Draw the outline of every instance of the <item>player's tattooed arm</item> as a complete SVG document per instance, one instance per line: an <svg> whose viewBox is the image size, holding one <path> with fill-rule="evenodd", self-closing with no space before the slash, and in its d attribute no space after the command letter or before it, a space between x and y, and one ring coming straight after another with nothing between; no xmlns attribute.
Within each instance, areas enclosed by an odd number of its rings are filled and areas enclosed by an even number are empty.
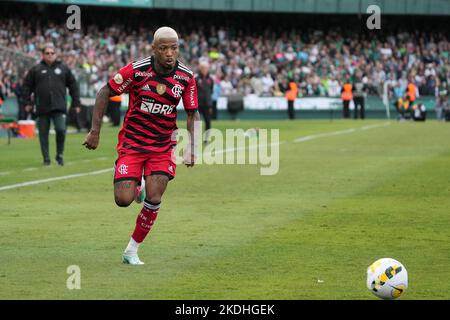
<svg viewBox="0 0 450 320"><path fill-rule="evenodd" d="M189 110L186 110L187 114L187 128L190 133L193 134L195 121L200 121L200 117L199 113L197 109L191 110L187 109Z"/></svg>
<svg viewBox="0 0 450 320"><path fill-rule="evenodd" d="M107 106L109 102L109 97L116 95L109 87L110 86L106 85L101 88L96 97L95 104L93 109L92 124L91 129L86 138L83 144L86 148L94 150L98 147L99 141L99 136L102 122Z"/></svg>
<svg viewBox="0 0 450 320"><path fill-rule="evenodd" d="M103 86L97 94L95 103L93 111L93 116L92 121L91 132L99 133L101 128L102 120L109 102L109 97L113 95L115 95L114 94L108 85Z"/></svg>
<svg viewBox="0 0 450 320"><path fill-rule="evenodd" d="M184 160L187 167L193 167L195 162L196 145L199 140L198 136L200 132L199 128L196 128L196 124L200 124L201 127L200 117L199 113L197 109L193 110L186 110L187 114L187 129L189 133L189 137L190 139L187 150L186 155Z"/></svg>

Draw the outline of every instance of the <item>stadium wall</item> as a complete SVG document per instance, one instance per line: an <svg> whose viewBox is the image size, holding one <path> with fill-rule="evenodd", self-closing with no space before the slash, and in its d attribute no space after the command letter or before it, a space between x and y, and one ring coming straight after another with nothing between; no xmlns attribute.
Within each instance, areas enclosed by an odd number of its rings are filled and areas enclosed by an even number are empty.
<svg viewBox="0 0 450 320"><path fill-rule="evenodd" d="M244 110L239 112L233 117L226 109L222 108L218 110L218 120L225 120L237 119L242 120L254 120L287 119L287 110L283 109L273 110L268 108L257 110L253 108ZM342 106L326 109L306 109L301 107L302 103L302 98L298 98L299 106L296 110L296 117L300 119L338 119L342 118ZM377 97L368 97L366 101L366 118L371 119L386 119L387 117L385 108L381 98ZM7 98L2 107L4 116L10 118L16 118L18 111L17 98ZM421 97L416 100L416 104L423 103L427 109L427 119L436 119L435 109L435 97L429 96L427 97ZM82 104L93 108L94 98L82 98ZM389 108L391 120L398 116L391 100ZM181 111L178 114L178 119L183 120L186 118L185 112ZM127 105L123 104L121 110L122 116L126 113ZM68 98L69 103L70 105L70 96ZM310 97L305 99L314 99Z"/></svg>

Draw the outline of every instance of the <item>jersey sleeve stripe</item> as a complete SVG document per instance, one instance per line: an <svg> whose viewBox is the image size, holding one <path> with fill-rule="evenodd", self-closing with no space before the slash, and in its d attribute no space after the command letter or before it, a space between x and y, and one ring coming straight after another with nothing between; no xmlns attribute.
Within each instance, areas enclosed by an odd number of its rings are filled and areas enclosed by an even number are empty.
<svg viewBox="0 0 450 320"><path fill-rule="evenodd" d="M133 63L133 68L135 69L142 65L149 64L152 62L148 61L142 61L144 62L137 63Z"/></svg>
<svg viewBox="0 0 450 320"><path fill-rule="evenodd" d="M152 65L150 64L152 63L148 62L146 63L145 63L134 66L133 67L134 70L139 69L143 67L149 67Z"/></svg>
<svg viewBox="0 0 450 320"><path fill-rule="evenodd" d="M190 70L189 67L188 67L183 63L179 61L179 66L181 66L188 70Z"/></svg>
<svg viewBox="0 0 450 320"><path fill-rule="evenodd" d="M190 75L193 75L193 72L190 70L186 68L181 66L182 65L179 65L179 69L186 72Z"/></svg>
<svg viewBox="0 0 450 320"><path fill-rule="evenodd" d="M147 57L147 58L137 61L132 64L134 68L136 68L144 64L150 64L151 62L151 57Z"/></svg>
<svg viewBox="0 0 450 320"><path fill-rule="evenodd" d="M192 75L193 77L193 72L192 74L182 69L179 68L178 67L177 72L179 72L185 75L190 78ZM180 81L179 79L178 81Z"/></svg>

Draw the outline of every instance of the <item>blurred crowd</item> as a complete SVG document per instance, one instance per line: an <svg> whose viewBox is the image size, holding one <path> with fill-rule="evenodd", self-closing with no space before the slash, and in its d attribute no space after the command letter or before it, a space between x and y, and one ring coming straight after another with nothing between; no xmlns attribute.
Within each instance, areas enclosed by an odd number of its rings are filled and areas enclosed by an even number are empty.
<svg viewBox="0 0 450 320"><path fill-rule="evenodd" d="M450 79L449 34L440 29L429 32L416 29L398 30L387 33L367 32L336 26L320 28L278 28L263 24L254 29L254 23L244 28L238 24L222 23L212 24L201 19L191 19L189 23L183 24L184 16L171 24L179 32L181 60L196 71L199 61L206 60L210 62L212 74L216 84L215 95L244 94L255 94L259 96L282 96L291 79L298 84L299 96L324 96L339 97L344 80L360 71L367 86L369 95L380 95L387 89L392 92L394 87L406 87L409 78L414 80L420 95L432 96ZM153 26L120 24L120 18L105 24L88 23L79 31L68 30L64 23L49 22L44 19L22 19L3 17L0 21L0 48L6 48L25 61L39 61L43 43L53 42L59 51L59 57L73 70L80 82L82 95L94 96L101 86L121 67L134 60L150 55L153 31L159 26L156 20ZM0 61L0 87L7 96L13 94L24 75L15 61L7 58Z"/></svg>

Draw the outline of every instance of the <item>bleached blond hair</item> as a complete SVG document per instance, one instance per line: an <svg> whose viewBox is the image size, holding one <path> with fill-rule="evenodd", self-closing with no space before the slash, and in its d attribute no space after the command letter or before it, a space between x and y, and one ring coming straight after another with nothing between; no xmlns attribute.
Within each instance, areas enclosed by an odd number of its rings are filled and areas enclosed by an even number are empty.
<svg viewBox="0 0 450 320"><path fill-rule="evenodd" d="M178 35L176 31L172 28L165 26L163 27L161 27L156 30L153 37L153 42L155 42L162 38L165 39L174 39L174 38L178 40Z"/></svg>

